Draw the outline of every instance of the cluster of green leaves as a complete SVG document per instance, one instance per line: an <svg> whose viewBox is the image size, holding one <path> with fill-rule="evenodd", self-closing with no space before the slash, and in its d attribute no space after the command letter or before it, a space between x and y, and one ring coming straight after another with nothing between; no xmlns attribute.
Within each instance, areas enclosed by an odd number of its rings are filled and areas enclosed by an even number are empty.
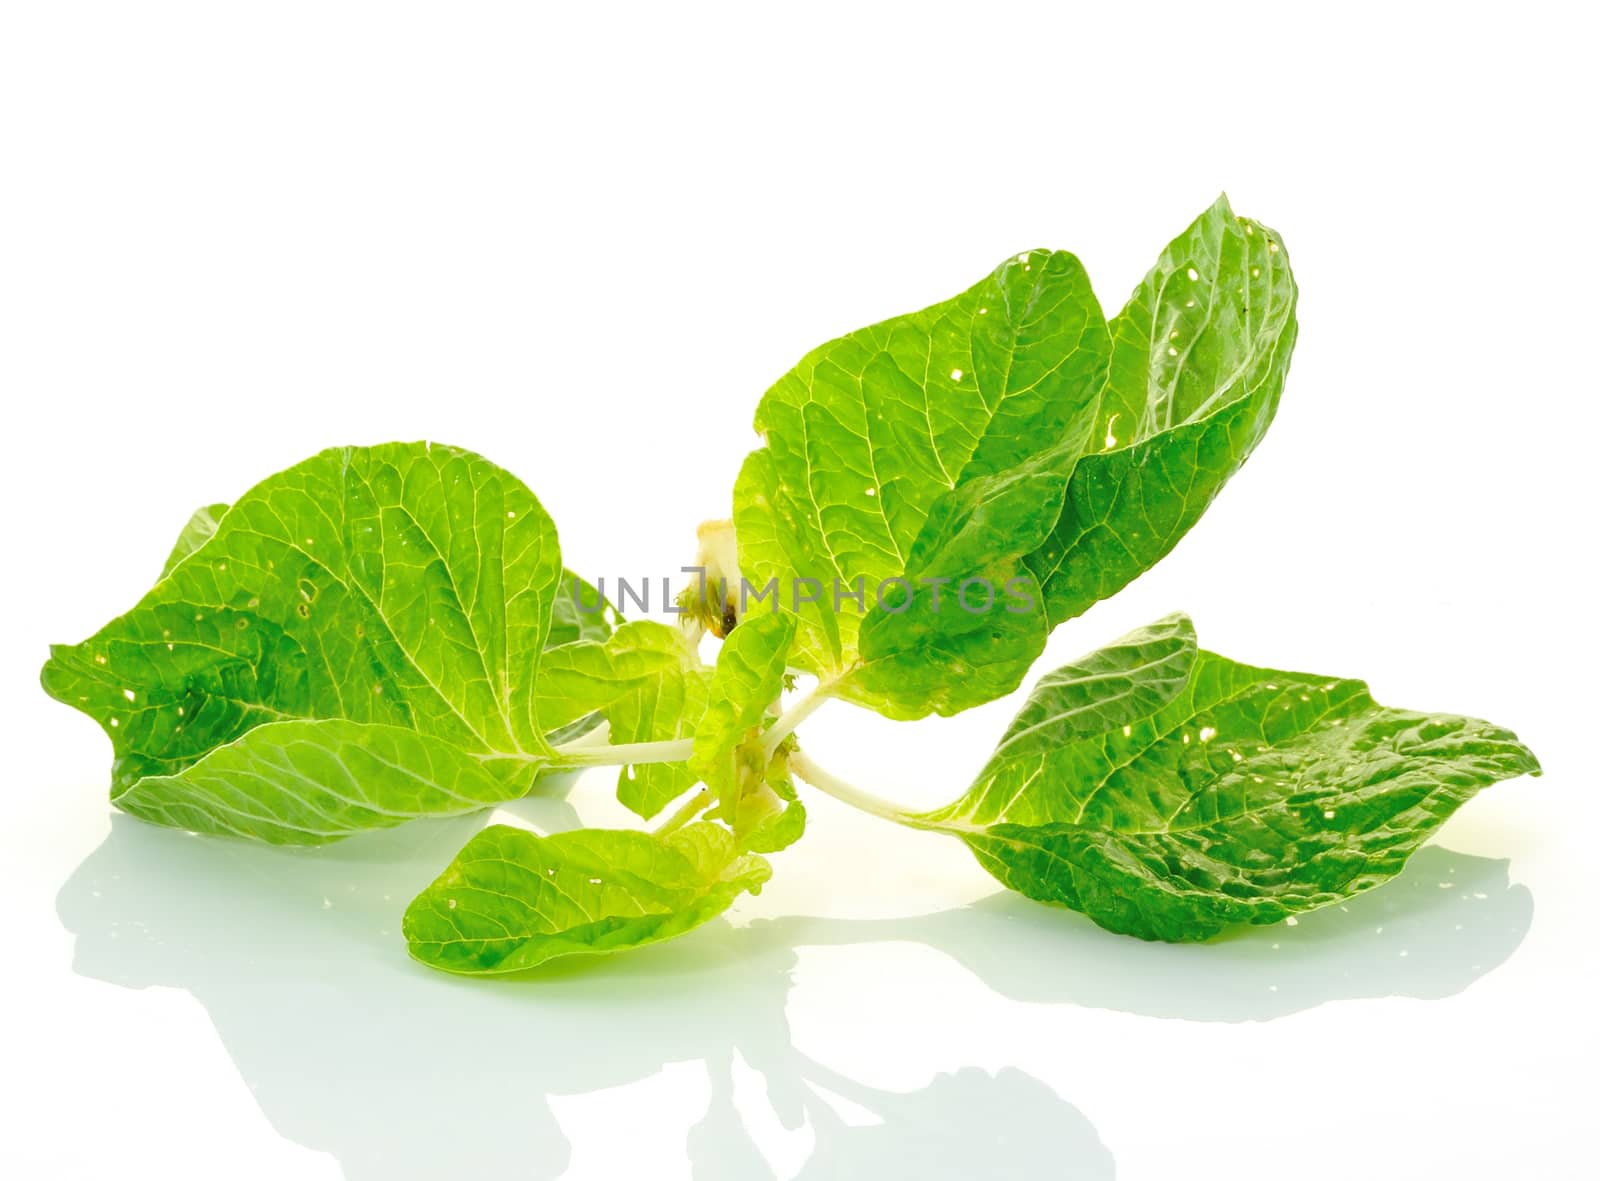
<svg viewBox="0 0 1600 1181"><path fill-rule="evenodd" d="M327 450L190 519L149 594L86 641L53 648L42 678L47 692L98 720L113 743L112 798L124 810L160 825L284 844L316 844L418 818L477 811L527 795L545 775L599 765L618 766L617 798L654 830L579 830L543 836L499 823L482 830L406 911L404 933L414 956L449 972L511 973L566 955L607 953L677 935L715 916L771 876L767 859L805 832L795 778L907 825L956 835L1004 885L1145 939L1200 940L1231 924L1272 922L1381 882L1477 788L1539 767L1512 734L1481 721L1378 707L1360 682L1251 668L1198 649L1189 620L1174 615L1043 677L966 796L937 811L912 814L864 794L815 765L793 731L822 700L840 698L900 720L956 712L1015 691L1056 625L1118 590L1166 554L1249 455L1275 414L1295 336L1295 286L1277 234L1232 212L1224 198L1175 238L1118 315L1106 321L1078 260L1066 252L1024 252L954 299L853 333L813 350L767 392L755 416L764 444L744 462L734 492L735 573L777 592L740 615L736 596L688 613L685 626L622 620L596 589L563 568L555 526L527 486L477 454L432 444ZM1008 608L955 609L953 594L970 585L1008 588ZM784 712L781 695L797 673L816 678L811 694ZM702 623L723 639L713 664L702 661ZM804 585L848 589L859 598L796 593Z"/></svg>
<svg viewBox="0 0 1600 1181"><path fill-rule="evenodd" d="M1012 692L1041 653L1050 628L1113 594L1168 553L1253 450L1277 410L1295 335L1295 287L1277 234L1234 213L1222 198L1172 242L1120 313L1107 323L1078 260L1066 252L1031 251L1009 259L984 280L950 301L844 336L811 352L765 395L755 417L767 445L745 461L734 495L742 567L756 581L805 579L865 587L868 608L835 610L831 597L803 606L794 662L834 686L836 694L897 718L953 713ZM974 578L1022 588L1042 609L1018 614L939 610L935 593Z"/></svg>

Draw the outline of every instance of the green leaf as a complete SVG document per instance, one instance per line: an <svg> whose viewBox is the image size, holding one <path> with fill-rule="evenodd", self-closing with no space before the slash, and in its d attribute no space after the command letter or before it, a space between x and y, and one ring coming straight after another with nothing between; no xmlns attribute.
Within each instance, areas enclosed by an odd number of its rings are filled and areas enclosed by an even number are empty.
<svg viewBox="0 0 1600 1181"><path fill-rule="evenodd" d="M746 825L741 819L747 794L760 794L769 760L762 748L762 722L782 692L790 647L797 629L793 615L768 611L746 617L728 636L720 650L711 683L708 703L695 735L690 769L707 784L719 801L718 814L744 836Z"/></svg>
<svg viewBox="0 0 1600 1181"><path fill-rule="evenodd" d="M1115 593L1166 555L1202 514L1229 478L1240 468L1270 425L1281 395L1296 334L1296 288L1279 235L1262 224L1236 216L1223 196L1170 245L1110 326L1112 338L1110 374L1099 405L1092 449L1073 470L1060 518L1048 538L1026 564L1042 586L1052 627Z"/></svg>
<svg viewBox="0 0 1600 1181"><path fill-rule="evenodd" d="M807 815L804 805L796 799L789 799L774 806L755 820L745 822L740 837L740 847L758 853L771 853L783 851L802 837L805 831Z"/></svg>
<svg viewBox="0 0 1600 1181"><path fill-rule="evenodd" d="M541 672L539 714L543 728L552 730L587 712L598 711L610 724L610 741L614 744L660 741L692 737L705 708L712 670L703 665L680 629L651 621L634 621L622 624L604 644L586 641L549 649ZM625 766L619 771L618 798L626 806L648 820L688 789L696 779L684 761Z"/></svg>
<svg viewBox="0 0 1600 1181"><path fill-rule="evenodd" d="M707 705L712 669L697 664L619 698L606 712L612 724L612 738L619 743L638 743L692 738ZM694 785L697 777L685 761L636 764L620 768L617 789L618 801L644 819L650 819Z"/></svg>
<svg viewBox="0 0 1600 1181"><path fill-rule="evenodd" d="M768 763L762 781L742 797L735 829L742 848L759 853L779 852L793 844L804 834L807 818L805 805L798 799L787 768L787 755L780 749Z"/></svg>
<svg viewBox="0 0 1600 1181"><path fill-rule="evenodd" d="M545 645L551 647L581 640L605 640L622 621L620 613L594 586L569 569L562 571L560 592L555 597L551 626ZM205 544L215 532L220 519L230 506L225 503L217 503L196 510L180 534L162 569L160 577L165 578L177 563Z"/></svg>
<svg viewBox="0 0 1600 1181"><path fill-rule="evenodd" d="M1282 242L1266 226L1235 216L1223 197L1172 243L1107 331L1081 269L1071 255L1036 252L1021 256L957 299L836 340L809 355L764 397L755 422L767 445L747 459L734 493L742 568L756 586L775 578L779 596L801 619L794 663L833 684L832 692L896 718L953 713L1009 692L1041 651L1050 627L1107 597L1167 554L1253 450L1276 412L1295 336L1295 288ZM865 587L864 606L831 602L839 584Z"/></svg>
<svg viewBox="0 0 1600 1181"><path fill-rule="evenodd" d="M623 830L578 830L543 836L501 825L489 826L470 841L443 874L410 904L402 924L411 954L425 964L452 972L475 974L516 972L565 956L607 954L671 938L722 914L743 891L758 892L771 873L764 858L741 854L730 832L712 823L694 823L665 837Z"/></svg>
<svg viewBox="0 0 1600 1181"><path fill-rule="evenodd" d="M548 732L590 711L604 711L618 699L687 668L699 667L699 660L678 629L654 621L638 620L624 623L604 641L582 640L550 648L545 652L538 689L538 714L540 727Z"/></svg>
<svg viewBox="0 0 1600 1181"><path fill-rule="evenodd" d="M1076 429L1014 470L965 482L936 505L914 550L907 574L908 586L889 593L861 625L859 660L836 693L894 718L913 719L934 712L947 716L1012 692L1043 650L1050 629L1042 605L1042 589L1024 564L1058 519L1068 482L1087 436Z"/></svg>
<svg viewBox="0 0 1600 1181"><path fill-rule="evenodd" d="M1359 681L1253 668L1201 650L1188 662L1169 644L1125 640L1043 680L966 797L912 822L960 835L994 877L1023 895L1076 908L1106 928L1148 939L1199 940L1235 923L1271 923L1367 889L1391 877L1439 825L1482 786L1540 769L1535 757L1508 731L1479 720L1382 707ZM1109 729L1094 727L1084 692L1098 667L1110 669L1117 692Z"/></svg>
<svg viewBox="0 0 1600 1181"><path fill-rule="evenodd" d="M1045 643L1040 591L1022 560L1042 543L1058 517L1071 469L1089 436L1111 348L1103 317L1079 262L1070 253L1034 251L1010 259L986 279L952 300L850 334L814 350L764 395L754 423L767 445L747 458L734 493L741 570L758 589L774 580L783 607L799 617L791 663L831 683L833 692L898 718L953 712L1013 689ZM999 591L1015 580L1017 610L966 611L952 607L956 588L981 578ZM949 579L944 611L935 608L931 579ZM835 587L862 593L862 603L834 602ZM800 602L816 589L821 602Z"/></svg>
<svg viewBox="0 0 1600 1181"><path fill-rule="evenodd" d="M550 631L545 644L549 647L585 640L604 641L623 621L619 611L593 586L570 570L563 570L559 592L555 597Z"/></svg>
<svg viewBox="0 0 1600 1181"><path fill-rule="evenodd" d="M1177 696L1188 683L1198 652L1193 624L1186 615L1175 613L1042 676L1004 735L995 754L1013 759L1045 754L1074 739L1098 734L1148 716Z"/></svg>
<svg viewBox="0 0 1600 1181"><path fill-rule="evenodd" d="M521 777L490 773L480 759L445 742L400 726L332 720L271 722L257 727L173 774L145 776L113 792L113 802L129 813L151 822L198 832L253 838L276 844L321 844L359 831L393 826L418 817L469 813L524 794L532 784L535 766L524 763Z"/></svg>
<svg viewBox="0 0 1600 1181"><path fill-rule="evenodd" d="M405 756L427 751L421 762L369 783L368 811L348 810L342 819L404 812L419 800L445 803L465 780L447 776L438 794L417 787L441 765L441 747L467 754L515 796L551 754L536 717L534 688L562 571L554 525L527 488L503 470L468 452L423 443L328 450L255 486L217 520L212 534L178 562L135 607L80 645L54 647L41 676L47 692L98 720L114 743L113 794L151 816L180 813L195 827L210 799L212 829L238 828L238 802L226 788L281 800L301 790L304 767L271 757L270 736L253 740L201 770L196 764L268 723L304 722L291 733L298 749L336 757L365 741ZM402 743L386 732L362 736L352 726L395 728L432 743ZM184 548L205 530L203 521L185 532ZM296 839L290 826L270 839ZM321 733L311 724L346 723ZM465 794L485 794L475 780Z"/></svg>
<svg viewBox="0 0 1600 1181"><path fill-rule="evenodd" d="M194 512L182 530L163 566L160 577L165 578L178 563L203 546L215 532L221 518L230 506L225 503L218 503L202 507Z"/></svg>

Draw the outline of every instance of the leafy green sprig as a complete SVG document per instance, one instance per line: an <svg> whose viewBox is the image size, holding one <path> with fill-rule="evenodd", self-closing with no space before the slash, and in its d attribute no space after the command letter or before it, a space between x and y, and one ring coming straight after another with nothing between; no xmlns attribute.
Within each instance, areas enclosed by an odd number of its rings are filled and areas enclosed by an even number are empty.
<svg viewBox="0 0 1600 1181"><path fill-rule="evenodd" d="M1118 590L1169 552L1261 440L1281 395L1296 332L1294 283L1279 236L1218 201L1172 242L1120 312L1107 321L1077 259L1063 252L1025 251L952 300L840 337L811 352L767 392L755 414L763 444L746 459L734 488L732 521L702 525L700 561L715 592L689 596L679 626L623 618L562 564L555 526L526 485L475 453L430 444L327 450L190 519L149 594L86 642L54 648L41 676L47 692L98 720L113 744L112 800L154 824L283 844L318 844L420 818L478 811L528 794L552 773L616 765L618 799L651 830L581 830L542 836L497 823L482 830L405 912L404 936L418 960L455 973L515 973L559 957L610 953L675 936L719 914L771 876L768 858L802 837L807 819L797 781L891 822L960 839L1004 886L1144 939L1201 940L1235 924L1275 922L1380 884L1480 787L1540 768L1512 733L1475 719L1384 708L1359 681L1255 668L1200 649L1188 618L1172 615L1041 677L967 792L932 812L899 808L825 769L803 743L803 723L836 699L900 720L958 712L1017 690L1056 626ZM1005 605L968 610L970 587L1005 588ZM799 676L811 687L783 703Z"/></svg>

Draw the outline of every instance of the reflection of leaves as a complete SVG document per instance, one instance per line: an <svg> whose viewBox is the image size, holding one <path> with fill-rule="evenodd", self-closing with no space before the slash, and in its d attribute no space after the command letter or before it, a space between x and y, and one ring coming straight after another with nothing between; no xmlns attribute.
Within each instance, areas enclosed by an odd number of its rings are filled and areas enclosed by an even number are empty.
<svg viewBox="0 0 1600 1181"><path fill-rule="evenodd" d="M114 815L110 835L62 887L57 911L74 938L77 973L129 987L163 985L188 989L204 1006L247 1085L280 1135L338 1158L350 1181L393 1181L398 1161L414 1174L556 1178L572 1153L546 1097L596 1092L652 1077L668 1062L703 1061L717 1081L737 1055L766 1080L766 1097L784 1128L812 1127L818 1142L805 1178L858 1175L934 1125L978 1141L1001 1123L1018 1150L969 1173L888 1168L882 1177L1006 1177L1006 1167L1070 1175L1076 1151L1093 1178L1105 1153L1072 1110L1017 1071L958 1071L908 1095L862 1087L796 1052L785 1015L799 947L920 941L947 955L994 990L996 1007L1026 1002L1048 1024L1052 1005L1075 1004L1196 1020L1268 1019L1335 999L1396 994L1428 998L1456 993L1506 958L1529 928L1532 899L1507 881L1506 863L1425 848L1390 888L1305 917L1296 928L1259 931L1211 945L1157 946L1108 935L1084 921L1003 894L951 912L895 920L780 919L742 927L712 922L693 941L669 942L585 971L553 971L534 988L494 987L402 965L396 945L396 908L423 887L478 822L468 819L417 824L311 851L191 839ZM691 1141L697 1165L751 1163L755 1144L730 1096L697 1123ZM1042 1146L1005 1120L1012 1109L1073 1131L1056 1146ZM819 1092L840 1096L881 1118L882 1127L845 1127ZM549 800L529 800L516 809L543 824L574 821ZM419 1110L430 1119L395 1119L393 1112ZM966 1162L953 1147L939 1161ZM759 1181L763 1173L723 1173Z"/></svg>
<svg viewBox="0 0 1600 1181"><path fill-rule="evenodd" d="M833 923L809 919L755 923L743 933L776 947L903 941L921 942L953 958L1001 996L1028 1004L1068 1004L1191 1021L1266 1021L1335 1001L1395 996L1435 999L1457 994L1509 958L1530 928L1534 901L1526 887L1509 882L1508 861L1469 856L1433 846L1422 848L1390 886L1301 917L1296 926L1248 931L1208 945L1137 942L1103 932L1074 916L1065 932L1063 915L1002 891L968 906L913 918ZM1025 949L1006 955L1000 948Z"/></svg>
<svg viewBox="0 0 1600 1181"><path fill-rule="evenodd" d="M772 1181L774 1173L735 1106L729 1060L725 1057L718 1061L707 1060L711 1085L711 1098L705 1116L688 1131L688 1154L693 1166L694 1181Z"/></svg>
<svg viewBox="0 0 1600 1181"><path fill-rule="evenodd" d="M994 1178L1059 1176L1091 1181L1114 1176L1113 1158L1085 1117L1039 1080L1012 1066L993 1074L973 1066L937 1076L926 1086L911 1092L895 1092L864 1086L796 1053L792 1065L802 1082L804 1116L814 1137L814 1146L799 1175L799 1181L878 1181L885 1178ZM735 1109L726 1063L712 1065L712 1100L705 1118L690 1131L689 1150L695 1181L769 1181L776 1176ZM871 1122L846 1122L827 1096L842 1098L871 1116Z"/></svg>
<svg viewBox="0 0 1600 1181"><path fill-rule="evenodd" d="M800 1175L801 1181L850 1181L896 1177L1033 1178L1048 1175L1085 1180L1114 1177L1114 1161L1091 1124L1042 1082L1011 1066L994 1074L969 1066L951 1074L938 1074L930 1085L909 1095L878 1091L846 1083L844 1096L880 1116L881 1124L847 1127L831 1111L818 1122L817 1146ZM819 1102L812 1112L828 1110Z"/></svg>

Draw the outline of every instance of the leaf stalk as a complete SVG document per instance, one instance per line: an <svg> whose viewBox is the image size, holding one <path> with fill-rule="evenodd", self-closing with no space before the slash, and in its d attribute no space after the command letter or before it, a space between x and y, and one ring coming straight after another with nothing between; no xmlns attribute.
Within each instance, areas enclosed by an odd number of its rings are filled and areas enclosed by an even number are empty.
<svg viewBox="0 0 1600 1181"><path fill-rule="evenodd" d="M788 760L789 770L797 777L818 790L854 808L907 827L930 830L936 830L942 827L923 820L914 813L859 788L822 767L802 751L796 751Z"/></svg>
<svg viewBox="0 0 1600 1181"><path fill-rule="evenodd" d="M653 835L664 836L676 831L706 810L715 800L714 794L703 786L697 790L659 825L652 830Z"/></svg>
<svg viewBox="0 0 1600 1181"><path fill-rule="evenodd" d="M582 746L582 740L554 748L559 762L569 767L636 765L685 761L693 754L693 739L670 740L597 746Z"/></svg>
<svg viewBox="0 0 1600 1181"><path fill-rule="evenodd" d="M766 759L770 759L784 739L830 699L834 682L819 682L809 690L801 694L791 706L780 714L763 737L763 751Z"/></svg>

